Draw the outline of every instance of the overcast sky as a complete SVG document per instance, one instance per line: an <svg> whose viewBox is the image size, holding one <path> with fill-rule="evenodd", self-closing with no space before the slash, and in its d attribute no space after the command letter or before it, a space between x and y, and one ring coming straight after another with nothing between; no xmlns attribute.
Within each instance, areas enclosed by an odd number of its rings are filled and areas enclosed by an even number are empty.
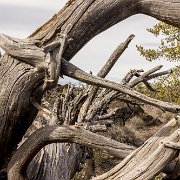
<svg viewBox="0 0 180 180"><path fill-rule="evenodd" d="M119 81L126 73L130 69L142 69L147 70L157 65L162 64L164 65L164 69L167 69L173 66L173 64L165 61L147 62L139 53L136 49L136 45L142 45L147 48L155 48L160 44L160 40L146 31L146 29L151 27L158 22L156 19L143 15L135 15L123 21L102 33L90 41L71 61L74 64L88 72L91 71L96 74L106 61L110 55L113 50L131 34L135 34L135 38L129 46L129 47L120 58L111 72L107 78L115 81ZM34 31L51 17L68 1L66 0L0 0L0 33L4 33L15 37L24 38L26 37ZM66 79L62 82L70 80L66 78L64 78Z"/></svg>

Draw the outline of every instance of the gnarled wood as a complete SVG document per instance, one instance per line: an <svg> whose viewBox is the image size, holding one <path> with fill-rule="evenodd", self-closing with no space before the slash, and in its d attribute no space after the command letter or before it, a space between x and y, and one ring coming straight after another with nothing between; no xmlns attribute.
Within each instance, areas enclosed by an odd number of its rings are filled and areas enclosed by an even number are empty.
<svg viewBox="0 0 180 180"><path fill-rule="evenodd" d="M171 112L175 112L176 113L180 111L180 106L178 105L174 105L170 103L165 102L154 99L139 93L129 88L124 85L120 84L110 81L94 76L89 74L78 68L69 62L64 59L62 61L62 69L64 74L68 76L86 83L89 84L106 88L109 88L114 90L119 91L128 95L129 95L134 98L138 99L144 102L155 106Z"/></svg>
<svg viewBox="0 0 180 180"><path fill-rule="evenodd" d="M98 34L114 25L115 24L137 13L144 13L177 26L180 27L179 21L180 13L179 15L180 2L172 0L160 0L162 1L154 0L118 0L116 1L112 0L72 0L67 3L65 7L61 10L49 21L26 39L25 42L34 43L30 46L39 52L39 49L43 49L53 42L58 42L57 34L66 31L68 39L73 39L67 45L62 56L69 61L88 41ZM9 161L8 157L12 155L13 149L16 149L17 144L20 140L27 129L32 122L37 112L35 108L33 108L30 103L30 96L35 96L40 101L43 92L41 86L44 81L45 73L40 71L36 72L31 70L33 67L27 64L29 62L24 63L18 61L19 54L16 53L13 58L6 54L1 58L0 71L0 80L1 84L0 95L0 106L1 104L0 113L0 170ZM56 54L58 47L55 48L51 51ZM16 47L23 44L24 42L20 41ZM11 54L10 49L7 47L6 51ZM25 46L27 51L29 46ZM22 57L25 55L21 51ZM121 88L116 88L116 90L121 90ZM177 107L173 107L173 112ZM128 90L129 94L133 92ZM41 51L40 54L45 55ZM39 63L35 59L35 63ZM63 72L67 74L71 72ZM112 88L114 86L108 86ZM69 27L67 32L67 27Z"/></svg>
<svg viewBox="0 0 180 180"><path fill-rule="evenodd" d="M33 107L30 103L30 98L33 92L35 92L42 81L43 73L37 73L27 70L33 68L28 65L24 66L24 64L5 54L1 60L0 71L0 85L1 83L0 92L0 106L1 104L0 111L0 170L3 163L10 161L8 159L11 154L13 149L17 146L18 143L22 138L26 130L30 125L32 121L35 117L37 113L37 110L33 108ZM37 100L41 98L42 94L37 95L39 96Z"/></svg>
<svg viewBox="0 0 180 180"><path fill-rule="evenodd" d="M10 163L8 167L8 180L14 180L25 179L24 174L26 170L27 166L38 151L45 145L49 143L56 142L73 142L82 144L93 148L97 148L108 152L113 155L121 157L126 155L126 152L133 150L133 147L127 146L104 137L79 128L71 127L64 127L53 126L49 127L45 127L38 130L29 137L25 142L16 152L12 158ZM179 123L175 118L168 123L152 137L148 140L139 148L133 152L128 156L119 164L114 168L101 176L94 178L95 179L143 179L147 178L149 179L154 177L171 161L177 156L177 150L165 147L165 144L170 141L177 142L179 141Z"/></svg>
<svg viewBox="0 0 180 180"><path fill-rule="evenodd" d="M119 143L115 141L110 139L93 133L83 129L79 127L80 128L72 127L74 126L69 127L63 126L62 127L58 126L47 126L36 131L28 138L16 152L12 158L11 161L8 166L8 180L17 180L24 179L22 172L24 172L32 159L41 148L50 143L65 142L70 142L79 143L86 146L93 148L97 148L106 151L111 154L118 157L122 158L127 156L134 148L133 146L126 145L122 143Z"/></svg>
<svg viewBox="0 0 180 180"><path fill-rule="evenodd" d="M116 62L122 54L126 49L134 37L135 36L131 34L126 40L126 41L120 44L115 50L110 57L106 63L102 68L97 75L97 76L102 78L106 77L106 76L110 71ZM99 87L90 86L87 91L88 91L88 96L86 100L82 106L81 110L80 111L80 115L79 113L77 122L83 122L85 118L88 111L90 105L91 105L94 98L98 91ZM88 119L87 117L86 119Z"/></svg>

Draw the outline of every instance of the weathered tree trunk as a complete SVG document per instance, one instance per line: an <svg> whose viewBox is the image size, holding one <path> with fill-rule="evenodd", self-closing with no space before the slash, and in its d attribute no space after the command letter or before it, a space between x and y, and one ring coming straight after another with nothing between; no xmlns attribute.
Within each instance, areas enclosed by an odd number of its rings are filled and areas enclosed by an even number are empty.
<svg viewBox="0 0 180 180"><path fill-rule="evenodd" d="M119 22L137 13L143 13L177 26L180 26L179 14L180 2L171 0L168 1L164 0L160 1L156 0L116 0L118 1L110 0L72 0L49 21L26 39L27 46L33 53L33 48L36 46L38 50L40 50L54 41L58 40L57 33L66 33L67 39L73 39L67 42L63 55L66 60L70 60L88 41L98 34ZM29 59L23 58L23 54L20 50L15 52L11 49L8 49L6 42L4 43L0 38L0 46L2 46L8 54L2 55L0 67L0 81L1 85L0 92L0 106L1 104L0 113L0 169L7 166L10 158L18 143L19 142L37 114L37 110L30 104L30 97L34 97L40 102L43 93L42 88L45 75L44 71L35 71L33 66L28 65L28 63L35 66L38 65L32 58L33 54L30 53ZM20 44L25 43L20 40L13 40L13 43L18 44L16 47L23 48ZM54 49L52 51L56 56L58 47ZM44 63L44 59L39 59L39 64Z"/></svg>
<svg viewBox="0 0 180 180"><path fill-rule="evenodd" d="M0 92L0 102L1 106L0 111L0 170L4 163L9 161L8 159L11 154L13 149L15 149L18 143L22 138L26 130L31 124L37 113L37 111L30 103L30 98L32 94L36 91L38 87L42 82L43 74L39 74L31 72L27 69L31 68L31 67L22 63L6 54L5 54L1 60L0 73L0 81L1 85ZM39 101L41 98L42 94L37 94Z"/></svg>

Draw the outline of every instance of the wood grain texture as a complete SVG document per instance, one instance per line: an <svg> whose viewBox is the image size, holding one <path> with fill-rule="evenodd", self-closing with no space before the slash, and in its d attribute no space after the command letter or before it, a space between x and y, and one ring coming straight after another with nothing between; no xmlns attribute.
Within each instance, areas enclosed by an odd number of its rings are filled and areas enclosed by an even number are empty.
<svg viewBox="0 0 180 180"><path fill-rule="evenodd" d="M139 148L136 150L131 154L115 167L108 172L98 177L92 179L95 180L106 180L104 179L113 180L120 180L118 179L125 180L127 179L132 180L136 180L153 179L165 166L168 163L178 156L178 151L174 149L164 147L166 143L171 141L175 142L179 142L179 123L180 122L175 119L173 119L169 122L161 129L149 139Z"/></svg>
<svg viewBox="0 0 180 180"><path fill-rule="evenodd" d="M65 142L70 142L79 143L88 147L100 149L106 151L111 154L118 157L126 157L133 149L134 151L134 147L126 145L122 143L119 143L113 140L93 133L89 131L85 130L81 128L77 128L72 126L66 126L62 127L58 126L47 126L38 130L29 137L21 147L17 150L15 154L12 158L8 168L8 180L18 180L22 179L22 180L26 177L21 173L26 171L27 165L28 165L32 159L41 148L50 143Z"/></svg>
<svg viewBox="0 0 180 180"><path fill-rule="evenodd" d="M62 56L68 61L88 42L95 36L119 22L135 14L143 13L156 18L167 22L180 28L180 10L180 4L179 0L160 0L116 0L74 0L68 2L65 7L56 14L44 25L26 39L27 42L33 43L40 49L45 47L51 43L57 40L57 34L64 32L69 25L70 27L68 30L67 38L73 38L67 45ZM17 52L13 58L6 54L1 57L0 68L0 80L1 84L0 93L0 106L1 104L0 113L0 168L9 161L7 157L11 156L14 148L15 150L18 142L22 137L24 133L32 122L37 112L29 103L32 94L40 101L43 93L41 89L42 82L44 81L44 72L35 72L31 71L32 67L26 63L19 62L18 58L19 54ZM7 46L6 52L10 52ZM40 91L37 91L38 87ZM32 51L30 53L31 56Z"/></svg>

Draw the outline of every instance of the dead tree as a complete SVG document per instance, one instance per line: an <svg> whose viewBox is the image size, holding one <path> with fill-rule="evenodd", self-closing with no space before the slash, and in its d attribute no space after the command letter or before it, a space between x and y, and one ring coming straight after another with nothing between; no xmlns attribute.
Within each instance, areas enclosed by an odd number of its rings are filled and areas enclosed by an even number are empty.
<svg viewBox="0 0 180 180"><path fill-rule="evenodd" d="M43 122L47 125L74 125L78 128L83 128L92 132L106 131L107 129L106 125L109 125L113 123L113 117L118 111L122 111L124 107L120 107L116 108L109 112L103 112L111 101L117 98L117 97L123 101L127 102L132 105L131 110L133 115L135 115L133 108L133 105L138 105L139 103L123 94L113 90L108 89L104 89L93 86L88 86L84 88L77 90L74 86L69 86L65 98L62 94L59 98L57 93L57 99L54 104L54 107L49 107L49 102L42 102L49 108L43 107L34 101L33 102L34 106L39 110L39 115L44 116L43 120L36 120L33 124L34 128L32 129L36 130L43 126ZM53 174L54 179L71 179L77 171L80 164L89 154L83 148L76 144L68 144L56 143L49 145L45 146L34 159L33 159L28 167L28 179L39 179L43 176L44 179L51 179ZM132 70L123 78L122 83L131 88L142 82L151 90L155 91L147 81L153 78L163 75L170 74L172 70L165 71L158 73L155 72L163 66L158 66L140 75L141 70ZM132 34L124 43L120 44L110 57L105 65L98 74L98 76L106 76L117 60L129 43L133 36ZM116 142L116 147L118 144L119 148L118 153L113 155L123 159L135 149L135 147ZM85 178L85 179L89 179L93 175L93 172ZM131 81L134 76L138 77ZM31 128L28 132L32 133ZM127 111L124 113L128 113Z"/></svg>
<svg viewBox="0 0 180 180"><path fill-rule="evenodd" d="M100 77L96 77L86 73L73 65L69 61L88 41L98 34L132 15L139 13L143 13L176 26L180 27L179 13L180 1L134 0L120 0L116 1L92 0L72 0L67 3L66 6L35 32L25 39L21 39L13 38L3 34L0 35L0 45L6 52L0 59L0 80L1 84L0 93L0 102L1 106L0 113L0 171L3 172L8 167L8 175L9 179L24 179L26 169L31 160L34 156L44 145L54 142L73 142L94 148L99 148L108 152L114 154L116 147L113 148L113 143L106 139L102 140L100 136L89 132L81 127L61 127L57 125L43 128L32 134L22 146L17 151L17 145L20 141L28 128L32 123L38 111L31 101L33 98L39 105L43 94L47 89L50 89L56 85L60 75L66 75L90 84L115 90L128 95L131 97L172 112L179 112L180 106L163 102L150 98L135 91L130 86L105 80ZM160 171L159 166L163 167L166 163L161 161L152 167L153 162L147 160L159 157L162 161L161 154L162 151L166 157L164 161L169 162L177 156L179 126L177 120L173 120L156 134L143 146L129 156L116 167L109 172L97 178L102 179L121 179L130 177L138 179L149 178L153 177ZM164 143L159 143L165 135L167 138ZM142 161L139 161L139 154L144 154ZM84 112L87 112L88 105L84 105ZM133 169L133 176L126 171ZM84 117L80 115L78 120L82 121ZM151 149L150 153L146 153L147 147ZM89 98L89 102L93 100L93 95ZM103 146L109 142L110 143L108 147ZM134 166L136 160L140 163ZM148 171L149 167L154 173ZM99 144L95 142L98 138ZM97 88L93 88L94 93ZM176 122L176 127L172 124Z"/></svg>
<svg viewBox="0 0 180 180"><path fill-rule="evenodd" d="M96 95L98 91L98 87L90 86L86 88L78 90L81 92L74 92L75 88L73 86L68 88L67 93L65 97L61 96L54 105L56 105L50 111L39 105L35 102L33 102L46 121L46 124L53 125L57 124L62 125L73 125L83 127L87 130L94 131L92 132L101 131L106 131L106 123L112 123L112 120L108 120L114 115L115 111L109 113L105 115L99 113L108 102L114 98L117 93L112 93L106 97L102 97L106 95L104 88L102 93L104 94L101 98ZM56 175L54 179L69 179L74 176L83 159L88 155L85 149L76 144L64 144L54 144L46 146L40 153L41 155L36 156L33 160L28 168L28 175L29 179L38 179L42 174L45 179L52 178L52 174ZM111 56L104 67L99 71L98 76L105 77L113 66L134 36L132 34L124 43L120 44ZM118 156L122 158L126 157L134 148L134 147L129 146L121 144L122 145L121 152ZM42 125L41 121L36 121L34 124L37 128L41 127ZM75 93L78 94L74 97L73 97ZM90 112L87 112L88 108ZM57 171L58 168L61 171ZM96 115L99 114L99 116Z"/></svg>

